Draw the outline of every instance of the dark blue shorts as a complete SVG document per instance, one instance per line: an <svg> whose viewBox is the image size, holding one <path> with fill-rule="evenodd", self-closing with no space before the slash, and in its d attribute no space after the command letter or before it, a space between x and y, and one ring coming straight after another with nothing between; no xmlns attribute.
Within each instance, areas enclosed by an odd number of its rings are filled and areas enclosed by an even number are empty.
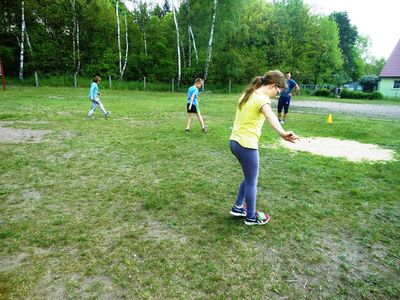
<svg viewBox="0 0 400 300"><path fill-rule="evenodd" d="M279 114L280 113L282 112L282 109L284 109L284 113L287 114L289 110L290 102L290 98L285 98L283 99L279 99L278 102L278 106L277 110Z"/></svg>

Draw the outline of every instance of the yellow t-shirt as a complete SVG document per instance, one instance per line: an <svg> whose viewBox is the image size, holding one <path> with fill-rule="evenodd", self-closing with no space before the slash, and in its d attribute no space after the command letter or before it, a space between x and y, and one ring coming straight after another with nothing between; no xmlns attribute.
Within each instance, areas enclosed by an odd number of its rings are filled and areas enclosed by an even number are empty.
<svg viewBox="0 0 400 300"><path fill-rule="evenodd" d="M233 129L229 140L234 140L238 142L242 147L253 149L258 149L258 144L261 134L262 127L264 123L265 119L264 115L261 111L261 107L266 104L271 105L271 101L269 97L265 95L259 94L255 92L250 96L247 102L243 105L241 110L237 107L234 123ZM243 94L240 99L244 96Z"/></svg>

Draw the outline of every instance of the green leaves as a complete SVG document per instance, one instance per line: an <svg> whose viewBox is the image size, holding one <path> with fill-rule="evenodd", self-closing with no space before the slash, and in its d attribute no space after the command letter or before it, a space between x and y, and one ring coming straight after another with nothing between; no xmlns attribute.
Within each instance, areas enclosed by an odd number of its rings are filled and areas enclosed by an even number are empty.
<svg viewBox="0 0 400 300"><path fill-rule="evenodd" d="M332 77L339 84L346 79L357 79L365 73L377 74L383 63L369 57L367 65L363 60L369 48L368 39L359 36L356 27L352 25L346 12L336 12L329 17L311 14L309 7L301 0L290 0L269 2L262 0L226 0L218 2L208 82L212 84L224 84L229 80L244 85L255 76L263 73L269 69L279 69L292 72L296 80L303 83L332 83ZM119 3L120 16L126 15L128 20L129 44L128 64L124 74L125 80L141 80L145 77L158 81L169 82L178 76L176 66L178 56L176 42L177 38L169 0L162 4L152 5L143 0L131 10ZM74 31L73 13L70 2L65 0L32 0L26 3L25 12L26 25L35 58L34 62L29 51L25 55L25 77L30 77L36 70L40 76L59 74L72 76L74 65L73 35ZM118 51L115 0L76 0L76 20L79 25L80 76L92 76L94 72L104 75L118 76ZM203 77L213 12L213 0L185 0L180 2L177 14L180 41L179 52L182 62L182 84L190 84L194 77ZM5 61L7 76L17 76L19 62L19 46L17 38L21 36L21 1L7 1L0 4L0 10L6 17L0 19L1 55ZM122 36L125 32L125 26L121 26ZM192 28L193 36L188 31Z"/></svg>

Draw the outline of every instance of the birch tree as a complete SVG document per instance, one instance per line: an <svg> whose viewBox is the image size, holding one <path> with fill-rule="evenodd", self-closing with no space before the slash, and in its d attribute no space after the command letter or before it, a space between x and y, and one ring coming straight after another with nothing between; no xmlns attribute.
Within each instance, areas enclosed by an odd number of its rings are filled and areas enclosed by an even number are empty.
<svg viewBox="0 0 400 300"><path fill-rule="evenodd" d="M213 3L213 12L212 23L210 32L210 36L208 44L207 54L206 58L205 69L204 81L206 81L208 76L209 66L211 59L212 47L214 30L216 17L217 1L218 0L214 0Z"/></svg>
<svg viewBox="0 0 400 300"><path fill-rule="evenodd" d="M73 20L73 61L74 81L74 86L77 87L77 75L80 68L80 48L79 39L80 41L79 34L79 23L77 19L76 8L76 0L70 0L72 8Z"/></svg>
<svg viewBox="0 0 400 300"><path fill-rule="evenodd" d="M127 63L129 45L128 40L128 28L127 17L125 13L124 17L125 27L125 58L124 63L121 74L121 80L122 78L124 73L126 69Z"/></svg>
<svg viewBox="0 0 400 300"><path fill-rule="evenodd" d="M21 3L21 39L19 43L20 45L20 58L19 75L19 79L21 80L25 79L23 78L24 68L24 51L25 31L25 18L24 5L24 1L22 0Z"/></svg>
<svg viewBox="0 0 400 300"><path fill-rule="evenodd" d="M128 30L126 16L125 14L125 30L126 44L125 59L124 64L122 67L122 62L121 43L121 33L120 28L119 9L119 0L117 0L116 3L116 7L117 27L117 31L118 47L119 67L120 74L120 78L122 81L125 70L127 64L128 52Z"/></svg>
<svg viewBox="0 0 400 300"><path fill-rule="evenodd" d="M188 31L188 63L189 69L191 66L191 43L190 26L190 4L189 0L187 0L187 13Z"/></svg>
<svg viewBox="0 0 400 300"><path fill-rule="evenodd" d="M32 60L34 60L33 50L31 45L29 37L28 32L25 27L26 38L29 50ZM39 86L38 77L38 75L36 69L36 65L35 68L34 73L35 79L35 83L37 88Z"/></svg>
<svg viewBox="0 0 400 300"><path fill-rule="evenodd" d="M181 78L181 64L180 47L180 43L179 30L178 23L176 15L176 8L173 0L171 0L171 4L172 8L173 16L176 29L177 45L178 63L178 89L180 84Z"/></svg>
<svg viewBox="0 0 400 300"><path fill-rule="evenodd" d="M190 6L190 2L191 1L187 0L187 12L188 32L188 62L189 68L191 67L192 55L192 43L195 52L196 58L196 63L198 63L198 55L194 36L191 25Z"/></svg>
<svg viewBox="0 0 400 300"><path fill-rule="evenodd" d="M198 54L196 46L195 39L191 26L189 26L189 30L190 32L191 38L193 45L193 47L195 52L196 58L196 63L198 63Z"/></svg>

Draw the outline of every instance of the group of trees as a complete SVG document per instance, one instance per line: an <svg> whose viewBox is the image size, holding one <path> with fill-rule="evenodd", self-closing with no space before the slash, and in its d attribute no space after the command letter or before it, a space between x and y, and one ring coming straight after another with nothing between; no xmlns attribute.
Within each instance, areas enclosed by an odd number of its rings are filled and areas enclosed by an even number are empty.
<svg viewBox="0 0 400 300"><path fill-rule="evenodd" d="M297 81L305 83L331 83L338 84L358 78L365 74L377 75L385 60L367 56L369 44L368 39L358 34L357 29L351 22L346 12L336 12L329 16L311 14L309 7L300 0L276 0L271 3L264 0L166 0L161 4L157 1L129 0L1 0L0 5L0 55L5 65L7 76L23 78L38 73L42 75L70 74L74 76L109 75L127 80L141 79L145 76L151 81L168 81L175 77L180 82L190 82L196 77L204 77L209 81L216 83L233 82L244 83L254 76L275 68L291 71Z"/></svg>

